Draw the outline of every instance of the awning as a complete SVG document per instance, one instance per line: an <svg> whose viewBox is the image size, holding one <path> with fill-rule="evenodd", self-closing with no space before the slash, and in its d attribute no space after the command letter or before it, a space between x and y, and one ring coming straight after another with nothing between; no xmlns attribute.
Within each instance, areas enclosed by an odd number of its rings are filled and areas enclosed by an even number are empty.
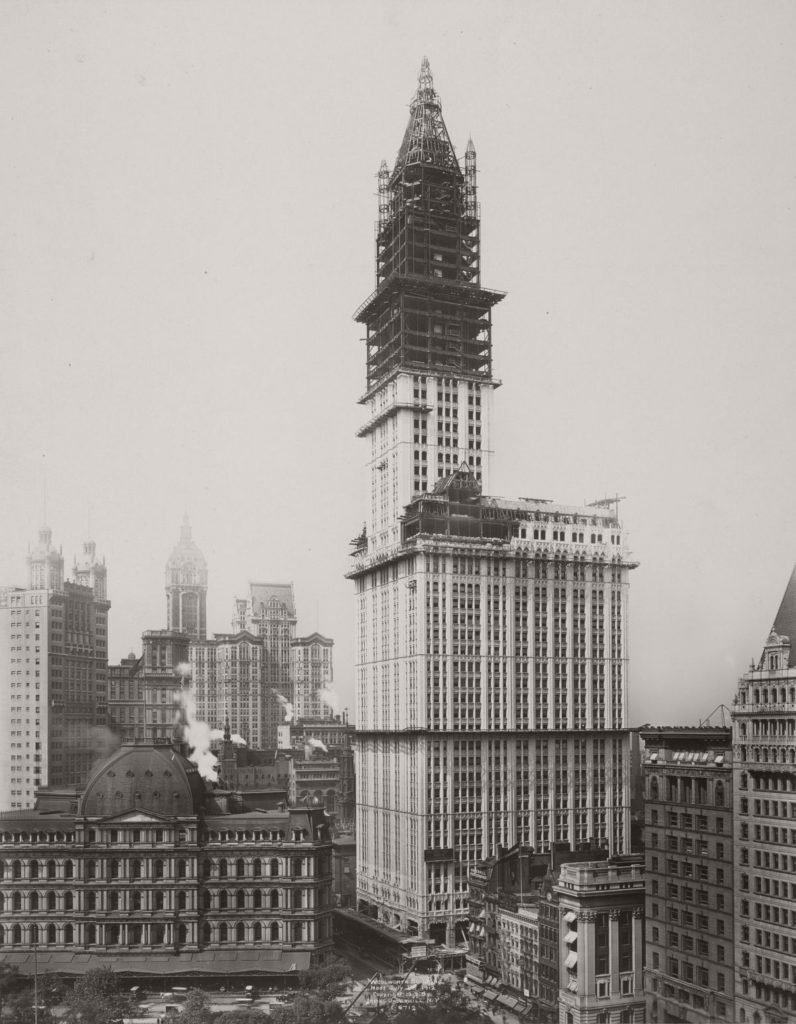
<svg viewBox="0 0 796 1024"><path fill-rule="evenodd" d="M577 920L577 915L573 911L569 911L564 916L564 921L570 924Z"/></svg>
<svg viewBox="0 0 796 1024"><path fill-rule="evenodd" d="M577 952L571 951L568 955L565 961L565 966L568 970L574 968L577 964Z"/></svg>
<svg viewBox="0 0 796 1024"><path fill-rule="evenodd" d="M577 932L571 930L567 932L564 940L566 944L570 945L577 941L578 936Z"/></svg>

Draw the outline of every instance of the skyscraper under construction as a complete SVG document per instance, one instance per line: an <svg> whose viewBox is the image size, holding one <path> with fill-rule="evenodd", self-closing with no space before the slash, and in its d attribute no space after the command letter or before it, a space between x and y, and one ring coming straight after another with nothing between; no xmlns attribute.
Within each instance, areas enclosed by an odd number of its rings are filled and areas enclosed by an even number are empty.
<svg viewBox="0 0 796 1024"><path fill-rule="evenodd" d="M462 938L467 916L468 871L479 858L518 841L543 852L556 840L576 846L593 840L618 853L629 847L628 733L626 729L628 571L633 568L614 506L566 507L542 500L489 498L492 396L499 383L493 375L491 310L504 296L480 285L480 222L474 145L468 141L462 171L445 126L427 59L423 61L406 131L393 169L380 165L375 290L354 315L366 330L366 421L359 433L369 444L370 503L365 528L353 543L356 619L358 900L392 927L454 943Z"/></svg>

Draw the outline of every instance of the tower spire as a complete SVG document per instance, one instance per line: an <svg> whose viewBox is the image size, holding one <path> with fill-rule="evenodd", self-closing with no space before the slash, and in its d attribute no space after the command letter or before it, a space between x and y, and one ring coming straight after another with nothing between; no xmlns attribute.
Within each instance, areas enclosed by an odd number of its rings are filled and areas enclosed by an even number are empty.
<svg viewBox="0 0 796 1024"><path fill-rule="evenodd" d="M458 162L442 116L440 99L434 88L428 57L424 57L418 78L418 88L410 106L410 119L397 158L391 181L395 183L405 168L414 164L428 165L454 172L460 178L461 174Z"/></svg>

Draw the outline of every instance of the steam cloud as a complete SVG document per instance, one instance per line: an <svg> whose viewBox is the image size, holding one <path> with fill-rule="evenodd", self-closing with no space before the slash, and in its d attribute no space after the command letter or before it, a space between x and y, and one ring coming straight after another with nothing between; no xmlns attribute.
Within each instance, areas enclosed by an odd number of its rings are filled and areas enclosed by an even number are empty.
<svg viewBox="0 0 796 1024"><path fill-rule="evenodd" d="M238 734L231 734L231 742L237 746L247 746L247 740ZM216 740L223 739L224 735L224 730L217 728L211 729L210 736L211 740Z"/></svg>
<svg viewBox="0 0 796 1024"><path fill-rule="evenodd" d="M196 716L196 706L193 689L190 678L190 666L182 662L176 669L182 680L182 686L175 696L175 701L178 705L177 723L182 725L182 737L190 748L188 759L197 766L200 776L208 781L214 782L218 781L217 759L210 750L211 740L211 730L208 724L198 720Z"/></svg>
<svg viewBox="0 0 796 1024"><path fill-rule="evenodd" d="M314 738L308 738L307 745L312 749L320 749L327 753L328 753L328 749L326 745L318 739Z"/></svg>
<svg viewBox="0 0 796 1024"><path fill-rule="evenodd" d="M285 714L285 722L292 722L294 718L294 711L293 704L282 694L274 688L271 692L276 696L276 697L283 709Z"/></svg>
<svg viewBox="0 0 796 1024"><path fill-rule="evenodd" d="M329 707L330 707L335 715L340 715L340 700L335 690L330 686L324 686L319 691L319 698Z"/></svg>

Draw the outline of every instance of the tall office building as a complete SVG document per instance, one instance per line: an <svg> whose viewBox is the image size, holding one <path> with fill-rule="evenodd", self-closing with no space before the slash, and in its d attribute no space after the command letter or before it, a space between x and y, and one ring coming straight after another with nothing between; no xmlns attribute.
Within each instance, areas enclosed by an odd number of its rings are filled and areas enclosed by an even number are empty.
<svg viewBox="0 0 796 1024"><path fill-rule="evenodd" d="M733 1000L733 820L732 811L733 765L730 727L704 725L697 727L647 727L639 731L644 742L646 894L646 979L647 1019L651 1021L689 1021L695 1024L737 1020Z"/></svg>
<svg viewBox="0 0 796 1024"><path fill-rule="evenodd" d="M186 515L182 523L180 540L173 550L166 564L165 585L167 604L166 629L171 632L183 632L193 639L203 640L206 636L207 628L206 602L208 578L206 559L192 538L191 526Z"/></svg>
<svg viewBox="0 0 796 1024"><path fill-rule="evenodd" d="M97 560L94 542L84 544L83 559L75 565L75 582L64 581L64 556L52 544L52 531L46 526L39 531L39 544L28 556L28 586L0 588L0 696L4 709L5 734L0 739L9 748L10 770L0 776L0 809L32 808L37 787L47 785L74 785L84 783L97 755L106 752L108 619L107 580L105 565Z"/></svg>
<svg viewBox="0 0 796 1024"><path fill-rule="evenodd" d="M468 873L478 859L519 842L545 852L555 840L577 845L593 840L619 853L629 847L626 608L630 556L612 507L568 507L534 499L507 500L488 497L493 376L491 310L503 294L481 286L475 148L468 142L462 171L447 132L426 59L394 169L380 165L375 290L354 315L366 329L366 421L359 433L369 445L370 498L365 529L353 543L356 623L358 897L360 906L397 928L455 942L467 926Z"/></svg>
<svg viewBox="0 0 796 1024"><path fill-rule="evenodd" d="M740 679L732 710L734 754L735 948L736 991L735 996L736 1020L746 1023L792 1021L796 1015L796 861L796 669L796 570L793 572L759 661Z"/></svg>
<svg viewBox="0 0 796 1024"><path fill-rule="evenodd" d="M332 718L336 712L332 704L333 670L333 649L334 641L315 632L308 636L296 638L292 643L290 653L294 692L295 714L297 719L315 719Z"/></svg>
<svg viewBox="0 0 796 1024"><path fill-rule="evenodd" d="M233 634L214 634L211 639L195 642L190 645L190 661L197 717L215 729L223 728L228 722L232 733L241 736L251 748L262 749L269 746L263 729L272 716L270 709L275 699L266 689L263 679L267 654L263 639L246 630ZM270 748L277 747L274 741Z"/></svg>
<svg viewBox="0 0 796 1024"><path fill-rule="evenodd" d="M261 640L263 647L262 664L261 743L265 749L275 749L278 744L278 728L293 713L294 689L291 668L291 645L295 638L297 618L292 584L250 583L249 599L236 599L232 625L233 632L247 631ZM291 704L291 711L286 710L287 704Z"/></svg>

